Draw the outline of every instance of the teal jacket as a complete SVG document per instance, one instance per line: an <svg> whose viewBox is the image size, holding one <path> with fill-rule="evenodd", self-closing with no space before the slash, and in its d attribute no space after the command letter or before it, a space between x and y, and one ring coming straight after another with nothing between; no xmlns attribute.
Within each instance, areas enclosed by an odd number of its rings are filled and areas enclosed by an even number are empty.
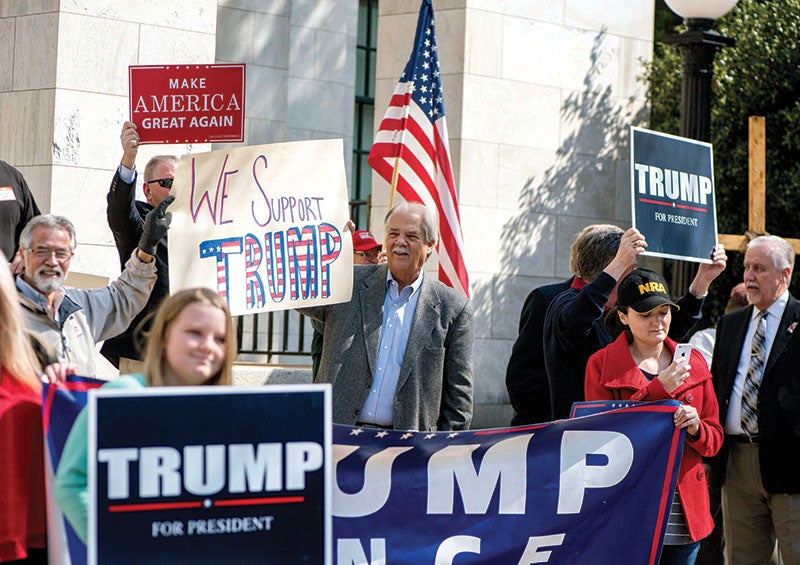
<svg viewBox="0 0 800 565"><path fill-rule="evenodd" d="M89 500L87 480L87 465L88 457L87 453L88 433L87 412L85 408L80 413L74 423L64 448L58 467L55 480L54 494L65 516L81 540L86 544L88 537L88 514ZM140 389L146 387L144 375L139 374L121 376L116 380L107 382L102 388L115 389Z"/></svg>

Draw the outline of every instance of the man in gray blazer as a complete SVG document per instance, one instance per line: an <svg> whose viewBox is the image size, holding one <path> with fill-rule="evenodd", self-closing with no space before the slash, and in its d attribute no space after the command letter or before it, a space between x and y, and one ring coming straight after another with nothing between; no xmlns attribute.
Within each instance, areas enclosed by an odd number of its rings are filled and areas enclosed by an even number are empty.
<svg viewBox="0 0 800 565"><path fill-rule="evenodd" d="M314 382L330 382L333 388L333 419L334 423L391 429L435 431L468 429L472 416L473 375L472 369L473 317L469 299L424 273L423 266L436 245L438 230L434 211L420 204L402 203L390 209L385 220L385 246L388 264L357 266L354 271L353 296L349 302L305 309L299 311L325 323L325 336L320 367Z"/></svg>

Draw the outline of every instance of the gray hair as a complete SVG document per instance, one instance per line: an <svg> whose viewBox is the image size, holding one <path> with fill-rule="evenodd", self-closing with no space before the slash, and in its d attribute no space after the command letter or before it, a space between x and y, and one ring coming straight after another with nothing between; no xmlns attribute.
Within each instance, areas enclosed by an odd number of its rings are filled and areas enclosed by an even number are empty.
<svg viewBox="0 0 800 565"><path fill-rule="evenodd" d="M20 236L20 248L29 249L32 243L32 233L34 229L41 226L52 229L64 230L69 234L70 244L70 249L73 253L77 247L77 243L74 225L67 217L49 214L36 216L29 221L24 228Z"/></svg>
<svg viewBox="0 0 800 565"><path fill-rule="evenodd" d="M172 163L176 167L178 166L179 160L175 155L158 155L151 158L146 165L144 169L144 180L149 182L156 179L149 178L152 176L154 169L163 163Z"/></svg>
<svg viewBox="0 0 800 565"><path fill-rule="evenodd" d="M791 244L782 238L772 235L763 235L753 239L747 244L746 251L758 247L766 247L769 255L772 260L775 267L781 270L787 268L790 270L790 277L793 270L795 258L795 251Z"/></svg>
<svg viewBox="0 0 800 565"><path fill-rule="evenodd" d="M435 209L416 202L401 202L390 209L385 216L384 225L385 231L388 231L388 226L390 218L396 213L414 214L420 216L421 220L421 225L425 238L427 244L436 245L438 238L438 219Z"/></svg>
<svg viewBox="0 0 800 565"><path fill-rule="evenodd" d="M608 224L598 224L585 229L579 235L572 250L575 256L574 264L571 257L570 265L576 269L575 274L584 281L589 282L599 275L614 258L618 250L621 238L624 232L620 227Z"/></svg>

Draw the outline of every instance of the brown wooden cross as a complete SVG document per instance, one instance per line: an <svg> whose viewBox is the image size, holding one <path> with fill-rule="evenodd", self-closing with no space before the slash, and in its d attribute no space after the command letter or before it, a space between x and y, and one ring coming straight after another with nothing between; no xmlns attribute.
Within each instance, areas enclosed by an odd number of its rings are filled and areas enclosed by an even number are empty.
<svg viewBox="0 0 800 565"><path fill-rule="evenodd" d="M749 121L749 193L748 232L765 233L766 189L766 139L765 118L761 116L750 116ZM746 235L719 234L718 239L727 251L735 251L744 252L750 238ZM794 248L796 254L800 254L800 239L785 238Z"/></svg>

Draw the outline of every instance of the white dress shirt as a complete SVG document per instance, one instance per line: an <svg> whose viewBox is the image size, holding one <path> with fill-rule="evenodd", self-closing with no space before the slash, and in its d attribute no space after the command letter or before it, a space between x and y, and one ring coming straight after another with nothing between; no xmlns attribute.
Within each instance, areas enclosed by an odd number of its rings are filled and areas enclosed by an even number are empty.
<svg viewBox="0 0 800 565"><path fill-rule="evenodd" d="M744 433L741 424L741 403L743 387L750 363L752 340L757 328L757 319L760 311L754 307L740 355L736 377L734 382L724 426L725 433L739 435ZM789 294L787 290L770 306L766 310L767 314L766 319L765 349L764 369L766 367L770 354L788 299Z"/></svg>

